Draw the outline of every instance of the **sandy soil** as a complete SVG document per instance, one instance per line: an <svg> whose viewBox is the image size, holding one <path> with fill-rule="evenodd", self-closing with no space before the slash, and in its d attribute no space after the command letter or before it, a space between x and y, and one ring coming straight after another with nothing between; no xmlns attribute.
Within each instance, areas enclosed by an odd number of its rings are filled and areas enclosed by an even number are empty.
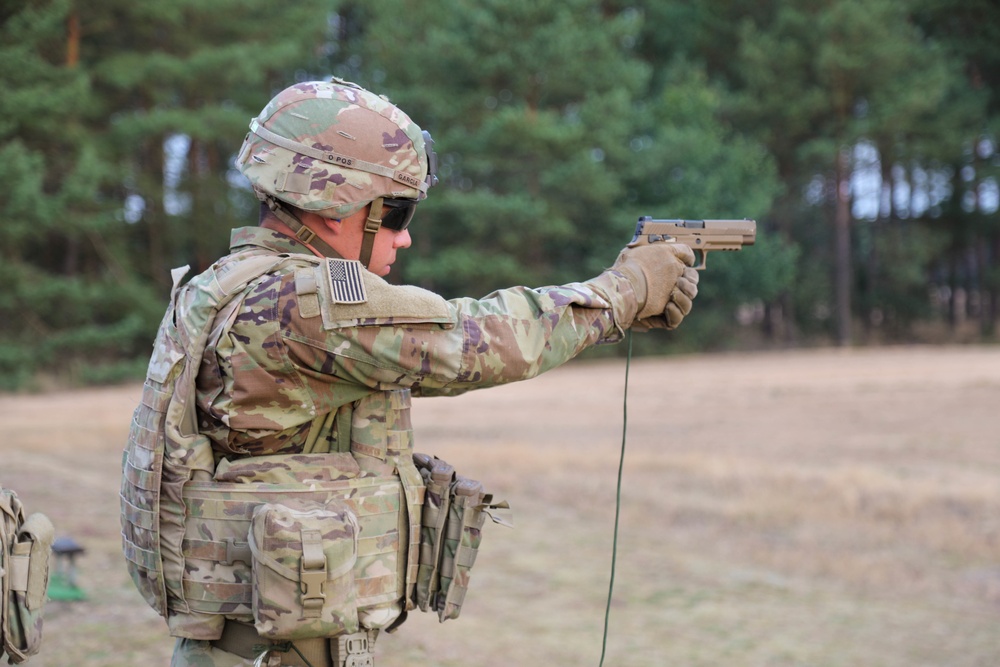
<svg viewBox="0 0 1000 667"><path fill-rule="evenodd" d="M988 666L1000 660L1000 347L839 350L662 358L633 363L629 381L628 424L614 595L604 664L624 667L672 665L914 665ZM578 362L529 382L448 399L417 399L414 410L418 450L437 454L512 503L517 528L488 527L462 618L443 624L420 613L378 644L379 667L411 665L599 665L611 563L616 481L622 438L624 361ZM60 535L70 535L88 549L78 565L87 602L48 604L44 651L29 663L37 667L167 665L171 647L164 625L133 591L120 556L117 491L120 456L139 386L0 398L0 483L17 489L29 510L48 513Z"/></svg>

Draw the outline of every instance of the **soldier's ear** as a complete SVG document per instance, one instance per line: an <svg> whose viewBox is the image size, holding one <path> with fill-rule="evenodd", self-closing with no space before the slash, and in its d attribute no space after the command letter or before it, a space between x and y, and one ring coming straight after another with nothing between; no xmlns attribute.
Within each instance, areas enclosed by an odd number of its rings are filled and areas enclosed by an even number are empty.
<svg viewBox="0 0 1000 667"><path fill-rule="evenodd" d="M342 233L343 226L343 222L341 219L337 219L323 218L323 225L330 231L334 234L338 235Z"/></svg>
<svg viewBox="0 0 1000 667"><path fill-rule="evenodd" d="M316 224L322 224L331 232L335 235L351 234L356 230L359 234L364 228L369 210L369 206L364 206L359 210L341 219L324 218L316 214L312 214L317 218Z"/></svg>

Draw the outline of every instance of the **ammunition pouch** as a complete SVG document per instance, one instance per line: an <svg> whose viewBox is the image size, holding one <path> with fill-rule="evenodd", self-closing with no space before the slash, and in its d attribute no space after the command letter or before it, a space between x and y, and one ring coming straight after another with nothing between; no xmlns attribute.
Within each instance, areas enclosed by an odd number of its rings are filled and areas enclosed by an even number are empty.
<svg viewBox="0 0 1000 667"><path fill-rule="evenodd" d="M441 622L459 617L481 540L481 532L487 515L492 516L497 523L506 523L491 511L508 507L506 502L494 503L491 494L485 493L481 483L456 474L452 466L440 459L422 454L414 454L414 460L426 486L421 526L420 553L415 598L416 603L422 611L435 611Z"/></svg>
<svg viewBox="0 0 1000 667"><path fill-rule="evenodd" d="M255 509L251 524L249 546L252 553L252 612L257 633L265 638L286 639L334 636L358 631L357 596L353 570L357 560L359 524L354 512L344 503L336 501L325 504L293 500L278 504L262 504Z"/></svg>
<svg viewBox="0 0 1000 667"><path fill-rule="evenodd" d="M0 655L5 653L11 665L20 663L39 652L42 636L42 612L46 597L49 573L50 550L55 530L46 515L36 513L25 517L23 508L16 494L0 486Z"/></svg>

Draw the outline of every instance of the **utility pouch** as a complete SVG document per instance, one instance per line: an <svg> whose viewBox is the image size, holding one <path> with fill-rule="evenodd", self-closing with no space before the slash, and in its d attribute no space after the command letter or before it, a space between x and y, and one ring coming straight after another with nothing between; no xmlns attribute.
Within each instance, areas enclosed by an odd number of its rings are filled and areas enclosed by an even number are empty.
<svg viewBox="0 0 1000 667"><path fill-rule="evenodd" d="M489 501L480 482L459 477L453 483L450 490L451 497L440 569L440 588L436 601L436 607L441 622L458 617L468 588L471 569L475 562L481 540L481 532L486 516L483 503Z"/></svg>
<svg viewBox="0 0 1000 667"><path fill-rule="evenodd" d="M481 541L481 531L487 515L491 516L495 522L510 526L510 522L492 510L509 509L507 502L494 503L491 494L485 493L481 483L456 474L452 466L437 458L414 453L414 462L423 477L426 489L423 507L417 584L415 593L416 603L422 611L435 611L442 622L459 616Z"/></svg>
<svg viewBox="0 0 1000 667"><path fill-rule="evenodd" d="M322 504L314 502L290 500L286 502L261 504L254 510L248 540L251 553L253 586L252 609L255 627L260 636L272 639L289 640L313 637L327 637L359 631L357 595L353 573L358 554L359 521L347 506L337 501Z"/></svg>
<svg viewBox="0 0 1000 667"><path fill-rule="evenodd" d="M421 529L417 581L415 589L416 603L421 611L429 611L439 589L439 570L450 504L450 489L455 476L453 467L438 458L419 453L413 455L414 462L423 480L425 487L424 503L421 518Z"/></svg>
<svg viewBox="0 0 1000 667"><path fill-rule="evenodd" d="M0 488L0 579L2 583L2 607L0 611L0 634L2 638L2 648L11 664L20 664L39 651L42 635L42 613L48 584L50 551L54 536L54 528L46 516L38 513L32 514L25 519L20 503L13 492Z"/></svg>

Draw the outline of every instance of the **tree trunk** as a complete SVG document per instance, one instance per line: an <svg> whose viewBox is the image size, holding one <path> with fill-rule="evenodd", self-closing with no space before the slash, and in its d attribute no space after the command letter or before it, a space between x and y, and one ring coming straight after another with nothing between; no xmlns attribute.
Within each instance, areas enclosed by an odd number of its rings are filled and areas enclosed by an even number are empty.
<svg viewBox="0 0 1000 667"><path fill-rule="evenodd" d="M74 9L67 19L66 63L66 66L71 69L77 67L79 60L79 55L81 34L79 16Z"/></svg>
<svg viewBox="0 0 1000 667"><path fill-rule="evenodd" d="M851 323L851 253L850 222L851 218L850 203L850 174L849 153L844 149L838 152L835 171L836 199L834 222L834 267L836 332L838 344L842 346L850 345L852 340Z"/></svg>

